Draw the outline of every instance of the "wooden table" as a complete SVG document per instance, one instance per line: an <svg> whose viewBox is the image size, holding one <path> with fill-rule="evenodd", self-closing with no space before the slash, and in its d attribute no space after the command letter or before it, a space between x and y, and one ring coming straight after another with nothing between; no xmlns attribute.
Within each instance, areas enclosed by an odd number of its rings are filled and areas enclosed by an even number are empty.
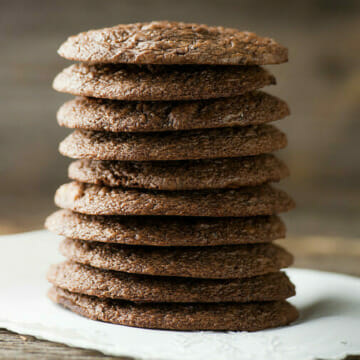
<svg viewBox="0 0 360 360"><path fill-rule="evenodd" d="M300 267L316 269L339 272L356 276L360 276L360 239L349 239L318 237L297 237L279 241L279 243L295 254L296 258L295 266ZM16 334L0 328L0 360L7 359L31 359L57 360L66 358L72 360L111 359L125 359L125 358L105 356L98 352L69 347L61 344L45 341L35 339L34 337ZM360 360L360 354L355 354L346 358L346 360Z"/></svg>

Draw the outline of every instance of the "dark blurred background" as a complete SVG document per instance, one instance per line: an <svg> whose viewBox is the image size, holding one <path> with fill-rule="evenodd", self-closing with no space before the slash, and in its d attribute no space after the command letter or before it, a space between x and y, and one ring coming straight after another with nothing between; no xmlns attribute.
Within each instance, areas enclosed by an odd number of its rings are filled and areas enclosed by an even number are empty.
<svg viewBox="0 0 360 360"><path fill-rule="evenodd" d="M67 36L86 30L123 23L161 19L178 20L228 26L254 31L261 35L273 37L290 48L290 63L271 67L278 80L278 85L266 90L288 100L293 115L277 124L288 133L289 146L279 154L289 165L293 176L281 184L297 201L298 209L286 215L290 235L324 235L355 237L360 235L360 144L360 0L256 1L251 0L235 1L206 0L198 1L168 1L164 0L134 1L105 0L45 1L0 1L0 203L0 233L9 233L41 228L46 215L54 210L53 194L58 185L66 181L66 171L69 160L57 154L57 144L70 132L57 126L55 116L57 108L70 97L51 90L52 79L62 68L71 64L57 56L56 49Z"/></svg>

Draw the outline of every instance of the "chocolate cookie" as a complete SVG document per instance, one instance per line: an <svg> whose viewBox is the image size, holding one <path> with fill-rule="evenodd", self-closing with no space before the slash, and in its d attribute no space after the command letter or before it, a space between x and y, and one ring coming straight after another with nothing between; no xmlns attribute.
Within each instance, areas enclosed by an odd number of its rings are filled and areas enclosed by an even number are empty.
<svg viewBox="0 0 360 360"><path fill-rule="evenodd" d="M243 65L276 64L286 62L288 58L287 49L270 38L265 38L246 31L240 31L236 29L178 22L158 21L153 22L129 24L85 32L70 37L61 46L58 51L60 55L70 60L81 61L89 63L125 63L148 64L220 64Z"/></svg>
<svg viewBox="0 0 360 360"><path fill-rule="evenodd" d="M64 256L73 261L98 268L147 275L187 277L215 279L225 279L250 277L278 271L282 268L290 266L293 261L292 255L282 248L272 243L248 245L237 245L206 247L172 247L134 246L74 240L66 238L60 245L60 251Z"/></svg>
<svg viewBox="0 0 360 360"><path fill-rule="evenodd" d="M257 90L237 97L193 101L173 102L149 102L121 101L80 97L67 102L61 106L57 114L57 118L59 125L71 128L78 128L88 130L118 132L143 132L184 130L254 125L260 124L281 119L290 114L286 103L278 98Z"/></svg>
<svg viewBox="0 0 360 360"><path fill-rule="evenodd" d="M54 90L76 95L119 100L193 100L235 96L276 83L274 76L264 69L256 66L245 67L233 66L203 66L185 65L181 66L157 65L153 66L149 65L88 65L79 63L72 65L57 75L53 83Z"/></svg>
<svg viewBox="0 0 360 360"><path fill-rule="evenodd" d="M270 242L285 236L285 226L278 216L263 216L240 218L206 218L180 217L102 216L86 215L72 212L68 210L59 210L47 218L45 226L52 232L74 239L134 245L167 246L207 246L254 243Z"/></svg>
<svg viewBox="0 0 360 360"><path fill-rule="evenodd" d="M203 130L197 130L178 132L156 133L120 133L98 132L82 130L76 130L61 142L59 150L62 155L74 158L87 158L99 160L143 161L160 160L183 160L247 156L268 153L284 148L287 144L286 135L272 125L256 125L246 127Z"/></svg>
<svg viewBox="0 0 360 360"><path fill-rule="evenodd" d="M237 217L263 215L270 215L289 210L294 207L294 202L285 192L267 185L252 187L245 187L234 190L228 190L176 191L172 192L166 191L156 191L115 188L74 182L62 185L57 191L55 197L55 202L59 207L90 215L160 215L222 217L232 216Z"/></svg>
<svg viewBox="0 0 360 360"><path fill-rule="evenodd" d="M60 288L52 287L48 294L51 300L60 304L78 314L94 320L98 320L122 325L146 328L177 330L207 330L242 331L256 331L286 325L298 319L298 312L292 305L285 301L242 303L196 303L192 304L166 303L137 303L120 300L104 299L70 292Z"/></svg>
<svg viewBox="0 0 360 360"><path fill-rule="evenodd" d="M290 174L285 164L273 155L261 155L250 157L217 159L209 160L150 162L101 161L85 159L76 161L71 164L68 171L69 178L82 182L113 187L138 188L161 190L189 190L235 188L246 186L252 186L280 180Z"/></svg>
<svg viewBox="0 0 360 360"><path fill-rule="evenodd" d="M48 279L53 285L72 292L104 298L109 298L133 301L154 302L242 302L283 300L295 294L295 288L284 272L277 272L250 278L225 280L194 279L171 277L145 276L113 271L102 270L68 261L60 264L53 265L48 273Z"/></svg>

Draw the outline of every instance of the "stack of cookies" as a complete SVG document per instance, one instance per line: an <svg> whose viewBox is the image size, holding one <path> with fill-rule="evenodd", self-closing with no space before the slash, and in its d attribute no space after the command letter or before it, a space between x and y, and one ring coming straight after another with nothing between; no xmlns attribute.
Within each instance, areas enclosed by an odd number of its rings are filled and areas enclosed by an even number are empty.
<svg viewBox="0 0 360 360"><path fill-rule="evenodd" d="M46 220L47 229L66 237L59 248L68 261L51 267L47 278L54 285L48 294L52 300L86 317L118 324L148 328L182 330L241 330L252 331L289 324L297 318L297 310L285 300L295 293L294 286L280 270L292 264L293 256L272 242L285 236L285 226L276 214L290 209L295 205L286 193L268 184L288 176L288 168L271 153L285 147L287 142L285 135L269 122L283 118L290 113L285 102L258 89L275 83L275 77L259 65L287 62L287 49L270 39L228 28L163 21L125 25L86 32L69 38L59 49L60 56L80 62L65 69L54 79L55 90L79 96L62 106L58 112L58 123L75 131L60 144L60 154L76 159L69 167L70 183L61 186L56 193L55 202L61 209Z"/></svg>

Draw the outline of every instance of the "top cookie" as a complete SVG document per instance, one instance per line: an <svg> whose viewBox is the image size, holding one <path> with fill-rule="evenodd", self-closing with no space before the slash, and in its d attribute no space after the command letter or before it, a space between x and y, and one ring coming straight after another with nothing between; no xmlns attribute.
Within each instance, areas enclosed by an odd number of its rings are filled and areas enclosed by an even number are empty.
<svg viewBox="0 0 360 360"><path fill-rule="evenodd" d="M288 61L288 52L286 48L270 38L261 37L253 33L236 29L178 22L156 21L147 23L139 23L123 25L119 25L109 28L88 31L68 38L60 47L58 51L59 55L71 60L86 62L93 64L98 63L123 63L146 64L206 64L253 65L276 64Z"/></svg>

